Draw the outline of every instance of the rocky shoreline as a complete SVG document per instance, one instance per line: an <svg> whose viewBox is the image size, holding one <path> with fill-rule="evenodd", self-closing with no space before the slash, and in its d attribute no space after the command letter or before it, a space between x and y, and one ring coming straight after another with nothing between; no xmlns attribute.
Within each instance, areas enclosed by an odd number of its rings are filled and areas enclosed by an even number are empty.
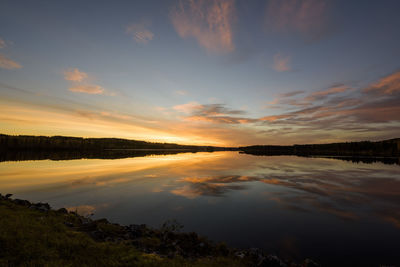
<svg viewBox="0 0 400 267"><path fill-rule="evenodd" d="M142 224L141 225L133 224L125 226L109 222L107 219L102 219L94 220L63 208L56 210L52 209L48 203L32 203L27 200L15 199L11 198L13 194L8 194L4 196L0 194L0 205L8 203L29 209L29 210L46 214L54 214L62 219L65 226L73 231L85 233L97 242L104 242L118 244L128 244L143 253L157 255L157 257L172 259L178 257L190 260L195 260L201 258L207 258L211 259L219 257L231 258L242 262L244 266L272 266L281 267L288 266L309 267L320 266L309 258L300 263L295 263L289 260L281 259L274 255L269 255L259 248L239 249L229 247L223 243L216 243L193 232L188 233L180 232L182 226L175 221L169 221L163 224L159 229L155 229Z"/></svg>

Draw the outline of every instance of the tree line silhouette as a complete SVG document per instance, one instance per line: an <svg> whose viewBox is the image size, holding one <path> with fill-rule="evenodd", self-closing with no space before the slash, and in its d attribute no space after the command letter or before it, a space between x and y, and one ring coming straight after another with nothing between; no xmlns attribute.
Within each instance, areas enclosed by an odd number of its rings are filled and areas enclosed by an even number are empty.
<svg viewBox="0 0 400 267"><path fill-rule="evenodd" d="M171 143L155 143L143 141L131 140L115 138L89 138L57 136L38 136L20 135L16 136L10 135L0 134L0 160L27 159L42 159L46 158L53 159L84 158L118 158L139 156L143 156L151 154L165 154L185 152L210 151L220 151L224 150L239 151L243 153L255 155L289 155L312 156L377 157L400 157L400 138L374 142L369 141L323 144L313 144L286 146L272 145L261 145L238 147L223 147L182 145Z"/></svg>
<svg viewBox="0 0 400 267"><path fill-rule="evenodd" d="M315 155L338 156L360 156L383 157L393 157L400 156L400 138L387 140L374 142L368 141L321 144L311 144L287 146L271 145L259 145L242 147L238 148L245 153L249 154L258 155Z"/></svg>
<svg viewBox="0 0 400 267"><path fill-rule="evenodd" d="M20 135L16 136L10 135L0 134L0 150L25 150L29 151L46 150L67 150L90 151L100 151L108 149L126 149L169 150L206 151L211 151L224 149L224 148L209 146L202 146L180 145L172 143L155 143L143 141L131 140L115 138L88 138L76 137L54 136L38 136Z"/></svg>

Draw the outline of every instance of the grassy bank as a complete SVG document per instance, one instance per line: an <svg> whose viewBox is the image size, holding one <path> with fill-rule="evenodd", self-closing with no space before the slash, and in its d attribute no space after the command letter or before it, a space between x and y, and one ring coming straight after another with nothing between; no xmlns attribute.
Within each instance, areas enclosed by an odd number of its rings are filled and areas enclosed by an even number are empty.
<svg viewBox="0 0 400 267"><path fill-rule="evenodd" d="M152 253L146 253L133 246L131 240L123 240L97 241L86 232L78 228L82 226L81 217L73 213L67 213L61 211L33 209L23 205L17 204L9 200L1 199L0 204L0 266L243 266L247 265L245 261L240 259L227 257L204 257L187 259L180 256L170 258ZM121 226L110 224L104 221L96 223L96 227L105 233L119 231ZM155 239L148 241L158 243Z"/></svg>
<svg viewBox="0 0 400 267"><path fill-rule="evenodd" d="M106 219L94 220L64 209L54 210L46 203L31 203L27 200L11 199L9 195L5 196L0 195L0 266L266 266L300 266L305 267L318 266L312 261L306 260L301 264L296 264L290 261L284 261L275 256L265 254L262 250L254 248L241 250L229 247L222 243L215 243L194 233L180 233L181 226L175 222L166 223L157 230L143 225L132 225L126 226L110 223Z"/></svg>

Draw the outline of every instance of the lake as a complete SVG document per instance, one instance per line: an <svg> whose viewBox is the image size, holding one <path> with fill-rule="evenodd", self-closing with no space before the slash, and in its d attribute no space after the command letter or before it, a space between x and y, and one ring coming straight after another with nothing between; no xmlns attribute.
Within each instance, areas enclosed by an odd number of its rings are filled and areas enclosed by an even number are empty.
<svg viewBox="0 0 400 267"><path fill-rule="evenodd" d="M34 202L49 202L53 208L66 207L93 218L106 218L113 222L123 224L146 224L157 227L167 220L174 219L184 225L184 231L195 231L215 241L223 241L235 247L258 247L282 257L300 260L308 257L326 265L359 263L365 266L400 264L400 165L377 162L366 163L327 158L315 158L291 156L255 156L233 152L213 152L185 153L116 159L94 159L10 161L0 162L0 194L13 193L15 198L27 199Z"/></svg>

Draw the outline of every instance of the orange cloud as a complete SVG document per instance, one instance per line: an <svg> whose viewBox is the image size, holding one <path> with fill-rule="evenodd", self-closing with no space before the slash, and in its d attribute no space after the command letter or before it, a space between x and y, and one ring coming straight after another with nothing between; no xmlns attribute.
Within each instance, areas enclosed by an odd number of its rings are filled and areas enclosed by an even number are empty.
<svg viewBox="0 0 400 267"><path fill-rule="evenodd" d="M19 64L19 63L12 60L1 54L0 55L0 68L9 69L9 70L14 69L18 69L23 67Z"/></svg>
<svg viewBox="0 0 400 267"><path fill-rule="evenodd" d="M107 92L104 88L98 85L93 84L89 84L83 83L88 78L88 74L84 72L80 71L76 68L71 69L73 68L64 71L64 79L72 82L72 86L69 89L69 91L79 93L93 94L114 96L116 94L112 92Z"/></svg>
<svg viewBox="0 0 400 267"><path fill-rule="evenodd" d="M126 27L126 33L132 35L133 41L134 39L137 43L146 44L154 38L154 33L147 29L145 24L132 24Z"/></svg>
<svg viewBox="0 0 400 267"><path fill-rule="evenodd" d="M188 3L180 2L178 6L173 9L170 16L174 27L180 37L184 38L191 37L195 38L200 45L210 51L215 52L230 52L234 50L232 26L234 7L234 0L215 0L213 1L193 0Z"/></svg>
<svg viewBox="0 0 400 267"><path fill-rule="evenodd" d="M267 27L276 31L287 32L295 31L305 35L319 35L324 31L325 25L327 4L325 0L270 0L267 6L266 19Z"/></svg>
<svg viewBox="0 0 400 267"><path fill-rule="evenodd" d="M98 85L78 85L71 87L68 89L72 92L84 93L89 94L104 94L105 90L105 89Z"/></svg>
<svg viewBox="0 0 400 267"><path fill-rule="evenodd" d="M76 82L80 82L87 78L88 77L87 73L79 71L77 68L73 68L66 71L64 71L64 79L70 81Z"/></svg>
<svg viewBox="0 0 400 267"><path fill-rule="evenodd" d="M275 55L274 56L274 64L273 68L277 71L281 72L288 71L291 69L290 66L290 57L288 56L284 56L279 53Z"/></svg>
<svg viewBox="0 0 400 267"><path fill-rule="evenodd" d="M245 124L255 122L258 120L256 119L245 118L226 116L216 116L194 115L196 116L192 116L186 117L183 119L186 121L200 121L213 123L222 124Z"/></svg>
<svg viewBox="0 0 400 267"><path fill-rule="evenodd" d="M371 86L364 89L364 92L375 92L383 94L389 95L400 92L400 71L398 71L381 79L376 83L372 84Z"/></svg>
<svg viewBox="0 0 400 267"><path fill-rule="evenodd" d="M307 97L304 99L307 101L311 101L324 98L324 97L335 94L342 93L350 89L348 86L342 85L338 85L340 86L334 86L327 89L326 90L318 91L312 93Z"/></svg>
<svg viewBox="0 0 400 267"><path fill-rule="evenodd" d="M190 102L188 103L174 106L173 109L180 112L186 113L190 113L196 110L198 110L202 108L202 107L203 106L196 102Z"/></svg>
<svg viewBox="0 0 400 267"><path fill-rule="evenodd" d="M282 115L278 115L268 116L260 118L261 121L267 121L272 122L277 120L287 118L291 116L289 115L284 114Z"/></svg>

